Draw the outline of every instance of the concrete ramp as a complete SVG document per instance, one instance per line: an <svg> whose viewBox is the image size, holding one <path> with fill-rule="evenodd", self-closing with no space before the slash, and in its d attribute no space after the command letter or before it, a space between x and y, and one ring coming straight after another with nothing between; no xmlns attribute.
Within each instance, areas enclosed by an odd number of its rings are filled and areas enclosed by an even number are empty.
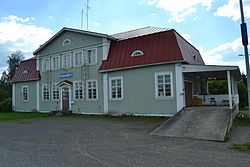
<svg viewBox="0 0 250 167"><path fill-rule="evenodd" d="M200 107L192 107L186 108L179 112L171 118L165 122L158 128L151 133L151 135L155 135L173 137L183 137L188 138L208 140L223 141L229 126L231 118L231 111L228 107L206 106Z"/></svg>

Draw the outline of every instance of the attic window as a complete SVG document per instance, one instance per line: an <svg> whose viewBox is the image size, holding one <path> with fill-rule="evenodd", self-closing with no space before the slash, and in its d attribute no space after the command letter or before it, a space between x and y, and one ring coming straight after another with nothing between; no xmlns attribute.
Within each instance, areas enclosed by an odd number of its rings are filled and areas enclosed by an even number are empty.
<svg viewBox="0 0 250 167"><path fill-rule="evenodd" d="M26 69L24 69L22 73L24 74L28 74L30 72Z"/></svg>
<svg viewBox="0 0 250 167"><path fill-rule="evenodd" d="M198 61L198 58L193 52L192 56L193 54L193 59L197 61Z"/></svg>
<svg viewBox="0 0 250 167"><path fill-rule="evenodd" d="M72 42L68 39L66 39L62 42L62 46L70 45L71 43Z"/></svg>
<svg viewBox="0 0 250 167"><path fill-rule="evenodd" d="M132 52L134 53L131 54L131 57L138 56L143 56L145 54L140 50L136 50Z"/></svg>

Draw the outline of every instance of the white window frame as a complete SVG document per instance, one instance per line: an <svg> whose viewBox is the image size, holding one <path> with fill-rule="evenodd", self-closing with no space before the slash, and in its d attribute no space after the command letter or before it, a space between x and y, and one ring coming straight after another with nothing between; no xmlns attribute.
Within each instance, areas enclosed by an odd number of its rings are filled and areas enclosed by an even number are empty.
<svg viewBox="0 0 250 167"><path fill-rule="evenodd" d="M63 69L67 69L71 68L71 63L72 65L71 58L71 53L66 53L62 54L62 67ZM69 56L69 62L66 63L69 63L69 66L65 66L65 59L64 58L65 56Z"/></svg>
<svg viewBox="0 0 250 167"><path fill-rule="evenodd" d="M51 70L59 70L60 68L60 56L52 56L51 59ZM58 66L56 66L58 67L54 66L54 60L53 62L54 58L58 60Z"/></svg>
<svg viewBox="0 0 250 167"><path fill-rule="evenodd" d="M86 83L86 92L87 100L90 101L97 101L98 99L98 84L97 80L87 80ZM95 99L93 98L89 98L89 87L89 82L93 82L91 83L96 82L96 98ZM90 88L91 89L93 89L93 87Z"/></svg>
<svg viewBox="0 0 250 167"><path fill-rule="evenodd" d="M143 56L145 54L140 50L136 50L132 52L131 57Z"/></svg>
<svg viewBox="0 0 250 167"><path fill-rule="evenodd" d="M60 91L59 87L57 83L52 83L51 86L51 100L58 101L60 98ZM59 92L55 94L58 94L58 98L54 98L55 96L54 95L54 91L55 91ZM57 89L54 89L54 85L55 87Z"/></svg>
<svg viewBox="0 0 250 167"><path fill-rule="evenodd" d="M25 102L29 100L29 92L28 85L23 85L21 88L22 97L22 101L26 101ZM27 95L27 99L24 98L24 92L25 94L24 90L26 87L27 91L26 93Z"/></svg>
<svg viewBox="0 0 250 167"><path fill-rule="evenodd" d="M173 91L174 93L173 88L173 77L172 72L156 72L155 75L155 98L158 99L168 99L173 98ZM170 89L171 96L166 96L164 92L164 96L158 96L158 76L160 76L161 75L170 75L170 87L171 91ZM165 78L163 78L163 89L165 92Z"/></svg>
<svg viewBox="0 0 250 167"><path fill-rule="evenodd" d="M97 48L88 48L90 49L85 49L84 51L85 53L83 55L84 59L83 57L84 63L84 64L91 65L96 65L97 63ZM91 51L92 51L95 50L95 52L94 56L95 62L89 62L91 61L91 57L89 57L88 52Z"/></svg>
<svg viewBox="0 0 250 167"><path fill-rule="evenodd" d="M71 44L71 41L69 39L66 39L62 42L62 46L66 46ZM67 42L68 42L68 43L67 44Z"/></svg>
<svg viewBox="0 0 250 167"><path fill-rule="evenodd" d="M74 81L73 84L73 94L74 100L78 101L83 100L84 100L84 97L85 85L83 81ZM82 98L76 98L76 91L81 89L76 89L76 84L77 84L81 83L82 87Z"/></svg>
<svg viewBox="0 0 250 167"><path fill-rule="evenodd" d="M124 96L123 91L123 77L119 76L120 77L110 77L109 80L109 96L110 100L122 100ZM117 84L117 80L121 80L121 97L119 97L113 98L112 95L112 87L113 89L112 84L112 80L115 80L116 81L116 85ZM118 91L117 87L118 89L117 85L114 87L116 90L116 97L118 95Z"/></svg>
<svg viewBox="0 0 250 167"><path fill-rule="evenodd" d="M49 101L50 99L50 85L48 84L42 84L42 100L45 101ZM48 90L48 99L45 99L44 92L44 86L46 86Z"/></svg>
<svg viewBox="0 0 250 167"><path fill-rule="evenodd" d="M74 51L73 54L73 67L81 67L83 65L84 61L83 54L84 56L84 54L82 50L77 50L79 51ZM80 61L81 60L79 64L77 66L76 63L76 56L77 52L78 54L81 53L81 57L80 55L78 58L80 57Z"/></svg>
<svg viewBox="0 0 250 167"><path fill-rule="evenodd" d="M48 58L43 58L42 61L42 71L45 72L50 70L50 58L46 57Z"/></svg>

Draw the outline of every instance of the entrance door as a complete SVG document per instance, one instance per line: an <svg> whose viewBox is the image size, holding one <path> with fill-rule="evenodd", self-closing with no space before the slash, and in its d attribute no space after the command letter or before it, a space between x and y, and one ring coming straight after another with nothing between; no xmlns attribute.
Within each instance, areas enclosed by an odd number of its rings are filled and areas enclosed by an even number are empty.
<svg viewBox="0 0 250 167"><path fill-rule="evenodd" d="M185 82L185 101L186 107L192 106L192 83L190 82Z"/></svg>
<svg viewBox="0 0 250 167"><path fill-rule="evenodd" d="M69 88L62 88L62 110L67 111L65 110L69 110Z"/></svg>

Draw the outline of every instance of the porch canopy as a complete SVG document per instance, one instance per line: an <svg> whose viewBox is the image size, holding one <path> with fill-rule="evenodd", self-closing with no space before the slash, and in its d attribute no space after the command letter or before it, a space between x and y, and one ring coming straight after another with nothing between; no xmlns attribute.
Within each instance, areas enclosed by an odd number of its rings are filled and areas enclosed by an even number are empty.
<svg viewBox="0 0 250 167"><path fill-rule="evenodd" d="M195 90L193 89L194 96L195 95L201 95L201 94L205 95L209 93L208 88L207 81L212 80L227 80L228 86L228 96L229 106L231 110L233 107L233 105L237 105L239 102L237 85L237 81L241 80L241 76L240 71L238 66L228 66L208 65L182 65L182 71L184 76L184 80L190 80L194 82L195 84L196 89Z"/></svg>

